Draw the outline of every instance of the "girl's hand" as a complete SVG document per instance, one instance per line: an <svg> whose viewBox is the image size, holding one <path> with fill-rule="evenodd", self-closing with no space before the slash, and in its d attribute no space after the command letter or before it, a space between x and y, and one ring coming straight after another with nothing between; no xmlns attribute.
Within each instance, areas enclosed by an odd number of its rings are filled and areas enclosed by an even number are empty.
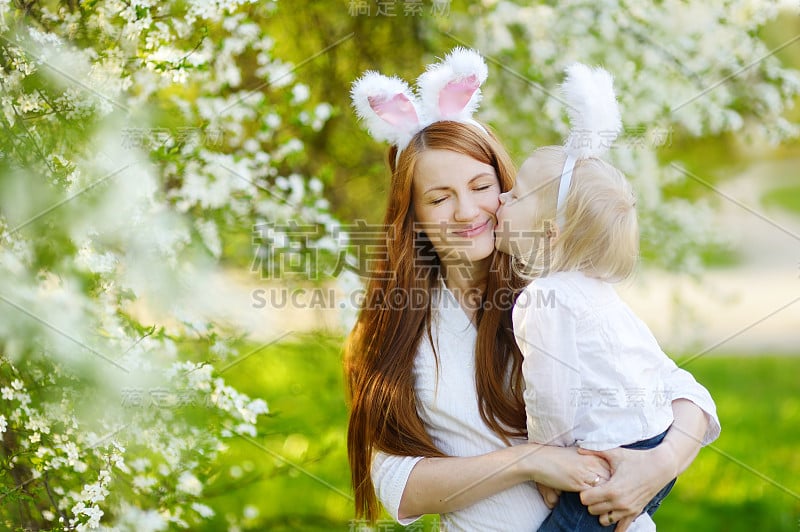
<svg viewBox="0 0 800 532"><path fill-rule="evenodd" d="M609 479L611 475L611 468L607 460L599 456L578 454L577 448L568 447L545 446L533 444L524 444L529 446L530 451L525 454L522 465L529 474L530 479L538 485L542 485L562 491L579 492L588 488L599 485Z"/></svg>
<svg viewBox="0 0 800 532"><path fill-rule="evenodd" d="M613 523L618 523L616 530L620 532L626 530L632 521L641 513L648 502L668 483L676 476L674 468L670 467L674 462L669 455L670 451L668 447L661 445L655 448L647 450L638 450L619 448L603 451L578 450L581 455L599 457L609 462L613 473L609 481L600 485L581 491L581 502L587 506L590 513L599 517L600 524L606 526Z"/></svg>

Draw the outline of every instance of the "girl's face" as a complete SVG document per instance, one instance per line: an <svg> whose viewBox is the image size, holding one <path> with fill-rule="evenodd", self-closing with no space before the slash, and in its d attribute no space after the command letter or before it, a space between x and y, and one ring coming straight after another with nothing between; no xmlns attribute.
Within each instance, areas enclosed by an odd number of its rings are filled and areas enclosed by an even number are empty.
<svg viewBox="0 0 800 532"><path fill-rule="evenodd" d="M447 150L427 150L419 155L413 179L412 205L415 213L416 231L426 233L443 264L470 264L486 259L492 255L495 249L494 243L495 213L499 205L500 184L494 168L463 154Z"/></svg>
<svg viewBox="0 0 800 532"><path fill-rule="evenodd" d="M511 190L501 194L499 198L500 206L496 213L497 223L495 244L497 249L511 255L518 257L530 257L538 248L536 244L540 244L544 235L541 227L540 204L540 190L547 182L539 176L537 171L539 166L534 156L527 159L520 168L518 175Z"/></svg>

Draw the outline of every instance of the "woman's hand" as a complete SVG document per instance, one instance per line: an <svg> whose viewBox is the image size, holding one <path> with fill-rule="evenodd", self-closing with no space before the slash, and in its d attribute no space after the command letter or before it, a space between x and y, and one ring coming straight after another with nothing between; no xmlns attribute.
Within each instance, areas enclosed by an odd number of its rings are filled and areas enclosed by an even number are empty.
<svg viewBox="0 0 800 532"><path fill-rule="evenodd" d="M589 513L598 516L601 524L605 526L614 523L619 523L615 531L622 532L627 529L631 522L640 515L647 504L661 489L675 477L674 460L669 456L670 448L661 446L648 450L638 450L619 448L603 451L579 450L582 455L601 457L610 463L613 473L609 481L581 492L581 502L588 507Z"/></svg>
<svg viewBox="0 0 800 532"><path fill-rule="evenodd" d="M526 453L522 465L529 473L531 478L536 484L563 491L579 492L588 488L599 485L609 479L611 475L611 467L605 459L599 456L579 454L577 448L569 447L544 446L534 444L526 444L522 446L530 446L530 452Z"/></svg>
<svg viewBox="0 0 800 532"><path fill-rule="evenodd" d="M581 491L581 500L591 514L599 516L600 523L607 526L613 522L618 523L617 532L624 532L633 520L641 513L645 506L664 486L688 467L696 456L708 426L708 419L702 410L693 403L683 398L672 402L674 421L661 444L650 450L638 450L618 448L600 452L580 450L580 453L605 459L610 463L613 474L608 482L593 488Z"/></svg>

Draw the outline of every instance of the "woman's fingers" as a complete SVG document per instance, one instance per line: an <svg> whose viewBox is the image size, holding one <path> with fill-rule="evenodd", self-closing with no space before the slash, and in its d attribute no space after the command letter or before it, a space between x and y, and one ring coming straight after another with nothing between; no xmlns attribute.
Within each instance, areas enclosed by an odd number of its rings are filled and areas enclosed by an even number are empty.
<svg viewBox="0 0 800 532"><path fill-rule="evenodd" d="M578 453L587 456L594 456L602 459L608 463L611 467L611 471L615 470L615 466L621 459L619 452L621 448L616 448L603 451L598 451L580 448L578 448Z"/></svg>
<svg viewBox="0 0 800 532"><path fill-rule="evenodd" d="M611 475L608 463L600 457L588 456L584 457L578 456L577 468L573 474L573 481L569 491L580 491L589 488L601 485L609 479Z"/></svg>
<svg viewBox="0 0 800 532"><path fill-rule="evenodd" d="M620 520L615 529L616 532L625 532L629 527L636 517L630 516Z"/></svg>
<svg viewBox="0 0 800 532"><path fill-rule="evenodd" d="M540 484L567 491L577 492L586 489L600 475L601 481L610 477L609 465L601 458L594 456L580 456L575 448L557 447L544 447L540 448L541 452L531 453L529 457L530 462L523 466L524 470L532 472L532 480Z"/></svg>
<svg viewBox="0 0 800 532"><path fill-rule="evenodd" d="M600 516L607 514L615 509L614 505L609 501L604 500L590 504L585 503L583 494L588 493L593 490L587 490L582 492L581 493L581 502L587 507L590 514Z"/></svg>
<svg viewBox="0 0 800 532"><path fill-rule="evenodd" d="M653 459L653 450L632 450L618 448L600 452L588 451L580 451L581 454L604 458L610 463L613 473L609 481L581 492L580 496L583 504L587 506L590 513L599 516L612 512L615 521L622 521L629 518L636 518L642 511L645 506L670 480L670 471Z"/></svg>
<svg viewBox="0 0 800 532"><path fill-rule="evenodd" d="M601 462L599 467L597 468L597 472L592 471L591 478L584 480L585 487L584 489L598 486L608 481L610 476L607 463Z"/></svg>
<svg viewBox="0 0 800 532"><path fill-rule="evenodd" d="M560 490L546 486L536 483L537 487L539 491L542 496L547 507L551 509L554 508L558 501L561 494Z"/></svg>
<svg viewBox="0 0 800 532"><path fill-rule="evenodd" d="M603 459L599 457L586 457L592 459L585 464L585 471L582 478L582 485L577 489L582 490L602 485L610 479L611 473L609 464Z"/></svg>

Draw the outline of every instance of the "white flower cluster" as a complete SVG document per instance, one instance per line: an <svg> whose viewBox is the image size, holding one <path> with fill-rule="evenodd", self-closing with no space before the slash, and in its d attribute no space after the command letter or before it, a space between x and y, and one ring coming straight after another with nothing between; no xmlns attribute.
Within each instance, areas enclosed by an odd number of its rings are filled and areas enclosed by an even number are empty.
<svg viewBox="0 0 800 532"><path fill-rule="evenodd" d="M330 229L335 222L322 195L323 183L290 170L305 150L301 137L320 130L332 115L332 106L314 99L308 86L295 83L290 66L273 55L273 41L253 17L268 16L273 3L238 9L252 0L132 1L110 0L96 3L32 5L25 14L11 3L0 1L0 50L5 68L0 69L3 173L0 182L0 431L9 459L0 468L13 482L0 509L0 528L152 530L193 527L216 514L203 498L213 465L231 436L257 437L260 417L269 412L265 401L238 392L204 359L225 360L237 354L229 342L188 305L200 285L192 281L212 272L230 233L249 234L255 221L296 219ZM165 313L178 324L179 337L149 323L137 305ZM321 243L335 251L337 243ZM241 65L258 65L252 72Z"/></svg>

